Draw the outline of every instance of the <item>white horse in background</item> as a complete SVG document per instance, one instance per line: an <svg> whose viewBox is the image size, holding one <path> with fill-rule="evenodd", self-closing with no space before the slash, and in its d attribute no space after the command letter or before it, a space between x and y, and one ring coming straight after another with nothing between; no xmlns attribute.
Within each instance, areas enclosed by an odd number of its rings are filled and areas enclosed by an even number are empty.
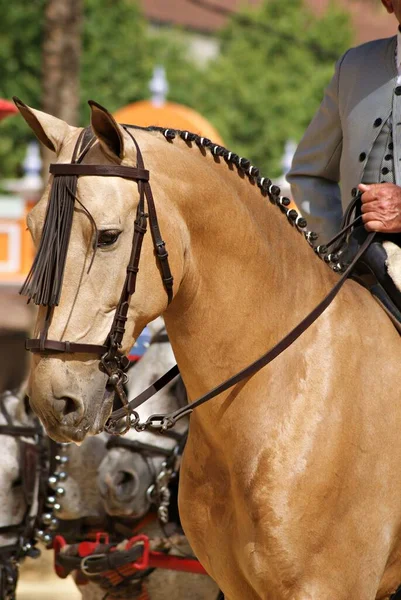
<svg viewBox="0 0 401 600"><path fill-rule="evenodd" d="M85 517L105 517L105 512L97 488L97 469L106 452L107 435L103 434L96 437L89 438L79 447L72 444L68 446L68 463L64 466L68 478L60 484L65 493L60 497L61 510L56 513L57 518L65 520L73 520ZM19 439L25 442L34 443L32 438L18 437L2 434L0 438L2 450L2 459L0 463L0 527L18 524L23 520L27 506L23 491L23 478L21 449L19 443ZM35 427L37 421L25 400L24 385L16 392L4 392L0 399L13 425L29 427ZM105 593L97 584L89 582L89 584L78 587L84 600L103 600ZM2 563L1 548L19 542L15 533L0 534L0 564ZM7 425L6 418L0 410L0 425ZM36 499L32 510L33 514L37 509Z"/></svg>
<svg viewBox="0 0 401 600"><path fill-rule="evenodd" d="M20 441L28 443L34 443L33 438L2 433L0 437L1 449L0 474L0 528L5 528L22 523L26 513L27 505L23 489L22 452ZM25 409L23 398L8 392L2 392L0 398L1 407L0 416L0 426L10 426L35 428L35 422ZM18 550L19 538L18 531L2 532L0 534L0 563L1 567L0 584L0 590L5 594L4 587L6 583L2 578L12 577L14 569L13 560L9 561L8 548L15 544L15 550ZM18 566L16 563L15 568L16 579L18 577ZM7 594L4 600L12 596ZM11 573L6 571L11 567Z"/></svg>
<svg viewBox="0 0 401 600"><path fill-rule="evenodd" d="M122 470L128 468L135 471L135 465L144 461L138 453L124 452L120 448L106 451L107 435L102 434L95 437L89 437L79 446L70 443L65 453L69 460L64 466L67 477L60 485L65 491L59 499L61 509L56 513L57 518L65 521L79 519L85 517L106 518L107 501L100 496L97 479L99 469L104 473L107 466L121 468L115 460L121 459ZM23 481L22 462L18 438L3 434L0 439L2 444L2 460L0 464L0 526L20 523L25 513L26 505L22 488ZM147 581L147 590L151 600L161 600L168 596L173 600L214 600L217 595L217 588L209 577L159 569L151 574ZM143 370L150 382L175 362L169 343L153 344L149 351L149 357L142 359ZM33 416L24 400L24 390L15 393L9 392L3 396L7 412L14 425L34 427L35 423ZM84 585L77 584L83 600L103 600L106 592L98 583L90 581ZM15 534L0 535L0 548L18 541ZM133 370L138 386L147 385L139 375L143 372L137 365ZM160 536L161 532L156 524L146 527L146 532L152 536ZM160 442L172 448L175 442L169 438L156 437L158 446ZM114 514L120 516L129 516L122 511L118 512L118 493L114 500ZM146 476L140 482L147 490L151 482ZM126 506L132 504L132 517L136 516L135 509L135 500L131 499ZM144 503L143 514L149 510L151 503ZM0 424L5 426L6 420L0 411ZM154 457L156 467L161 467L160 457ZM180 543L181 550L187 552L191 550ZM168 391L161 394L171 394L171 388L176 387L171 384ZM152 362L158 357L160 364ZM130 595L127 599L134 600L134 596ZM98 484L102 486L100 476ZM162 407L157 403L157 409ZM75 572L71 575L75 579Z"/></svg>
<svg viewBox="0 0 401 600"><path fill-rule="evenodd" d="M147 492L155 482L155 478L160 472L166 457L164 453L150 452L131 449L123 446L110 447L99 468L98 486L107 512L114 516L128 516L140 519L152 509L151 494ZM175 600L215 600L219 594L218 587L210 576L157 569L151 574L146 583L146 588L151 600L164 600L168 598ZM148 325L154 340L142 359L129 371L128 394L130 399L139 394L173 366L176 362L170 343L160 337L164 330L164 321L159 317ZM169 412L187 403L184 386L180 380L172 382L137 409L142 421L151 414ZM178 440L165 435L148 432L139 433L132 429L122 439L149 445L173 452ZM185 536L173 536L174 542L171 554L193 554ZM157 519L140 530L152 538L158 537L165 538L165 533L160 527ZM188 420L182 420L177 424L176 432L185 436L188 426Z"/></svg>

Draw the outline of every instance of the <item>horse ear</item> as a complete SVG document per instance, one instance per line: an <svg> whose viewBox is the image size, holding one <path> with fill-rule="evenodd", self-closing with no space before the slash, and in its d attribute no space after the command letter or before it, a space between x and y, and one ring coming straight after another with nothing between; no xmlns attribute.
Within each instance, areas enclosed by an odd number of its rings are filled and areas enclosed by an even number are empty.
<svg viewBox="0 0 401 600"><path fill-rule="evenodd" d="M13 97L14 102L20 113L35 134L38 139L42 143L49 149L57 153L60 151L63 142L67 134L74 128L70 126L64 121L46 113L30 108L17 97Z"/></svg>
<svg viewBox="0 0 401 600"><path fill-rule="evenodd" d="M123 160L124 154L124 142L122 130L113 117L107 110L95 101L90 100L88 103L91 109L91 124L94 133L107 154L111 152L113 156Z"/></svg>

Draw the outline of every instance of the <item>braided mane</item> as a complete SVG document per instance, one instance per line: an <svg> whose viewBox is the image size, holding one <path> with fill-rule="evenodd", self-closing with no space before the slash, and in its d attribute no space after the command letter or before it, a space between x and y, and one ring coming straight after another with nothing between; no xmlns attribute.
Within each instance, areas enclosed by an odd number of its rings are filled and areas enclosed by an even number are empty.
<svg viewBox="0 0 401 600"><path fill-rule="evenodd" d="M251 164L249 159L241 157L237 154L220 145L214 143L209 139L200 135L186 131L156 126L143 127L135 125L123 124L124 127L160 133L171 143L177 136L186 142L190 148L193 142L199 147L209 151L215 157L222 157L227 163L237 167L237 172L247 176L250 181L257 185L264 197L268 197L272 204L277 205L287 217L289 221L305 238L318 254L323 254L323 246L314 247L314 242L318 239L318 235L314 232L306 230L307 222L294 208L288 208L292 202L288 197L282 196L280 188L272 182L270 178L264 177L260 175L259 168Z"/></svg>
<svg viewBox="0 0 401 600"><path fill-rule="evenodd" d="M199 147L210 151L214 157L222 157L229 164L237 166L237 172L247 176L250 181L258 186L263 196L268 197L271 203L279 207L282 213L286 215L290 223L302 234L318 256L327 263L332 270L336 272L343 272L343 265L338 262L338 257L335 253L329 254L326 246L322 245L315 246L315 243L318 238L318 234L312 231L307 230L307 221L294 208L288 208L292 202L288 197L282 196L280 188L272 182L270 178L260 176L260 172L258 167L252 165L250 160L239 156L239 155L230 151L225 147L214 143L209 139L188 131L181 130L156 126L150 126L144 127L136 125L126 124L122 124L124 127L160 133L171 143L177 136L186 142L190 148L193 142Z"/></svg>

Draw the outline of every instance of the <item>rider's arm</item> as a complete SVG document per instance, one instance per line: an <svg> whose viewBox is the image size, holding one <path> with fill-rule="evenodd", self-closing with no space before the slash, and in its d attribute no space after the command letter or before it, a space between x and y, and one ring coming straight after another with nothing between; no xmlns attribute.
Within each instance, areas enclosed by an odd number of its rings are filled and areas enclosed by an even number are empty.
<svg viewBox="0 0 401 600"><path fill-rule="evenodd" d="M307 129L296 151L291 169L287 177L291 187L293 197L298 207L308 222L308 229L321 234L321 240L326 241L338 231L342 214L341 197L339 185L340 172L340 163L342 148L342 131L338 100L339 76L341 64L344 57L337 62L335 73L325 92L324 97L319 109Z"/></svg>

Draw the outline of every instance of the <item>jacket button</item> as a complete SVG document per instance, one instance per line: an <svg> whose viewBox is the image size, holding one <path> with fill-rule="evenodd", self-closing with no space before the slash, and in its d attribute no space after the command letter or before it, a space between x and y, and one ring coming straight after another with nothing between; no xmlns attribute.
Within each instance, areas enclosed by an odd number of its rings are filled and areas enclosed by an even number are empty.
<svg viewBox="0 0 401 600"><path fill-rule="evenodd" d="M394 146L393 142L391 142L390 144L389 142L388 148L389 150L393 150Z"/></svg>
<svg viewBox="0 0 401 600"><path fill-rule="evenodd" d="M373 124L375 128L379 127L382 123L383 122L381 118L377 118L374 122L374 124Z"/></svg>
<svg viewBox="0 0 401 600"><path fill-rule="evenodd" d="M361 162L365 161L366 157L366 153L364 152L362 152L359 156L359 161Z"/></svg>
<svg viewBox="0 0 401 600"><path fill-rule="evenodd" d="M385 167L381 169L381 173L384 175L385 175L389 173L389 169L386 167Z"/></svg>
<svg viewBox="0 0 401 600"><path fill-rule="evenodd" d="M394 157L390 154L386 154L384 158L384 160L386 160L387 161L392 159Z"/></svg>
<svg viewBox="0 0 401 600"><path fill-rule="evenodd" d="M401 86L397 86L394 91L395 91L395 93L397 96L401 95Z"/></svg>
<svg viewBox="0 0 401 600"><path fill-rule="evenodd" d="M355 198L357 194L358 191L356 187L354 187L353 189L352 187L351 194L354 199Z"/></svg>

